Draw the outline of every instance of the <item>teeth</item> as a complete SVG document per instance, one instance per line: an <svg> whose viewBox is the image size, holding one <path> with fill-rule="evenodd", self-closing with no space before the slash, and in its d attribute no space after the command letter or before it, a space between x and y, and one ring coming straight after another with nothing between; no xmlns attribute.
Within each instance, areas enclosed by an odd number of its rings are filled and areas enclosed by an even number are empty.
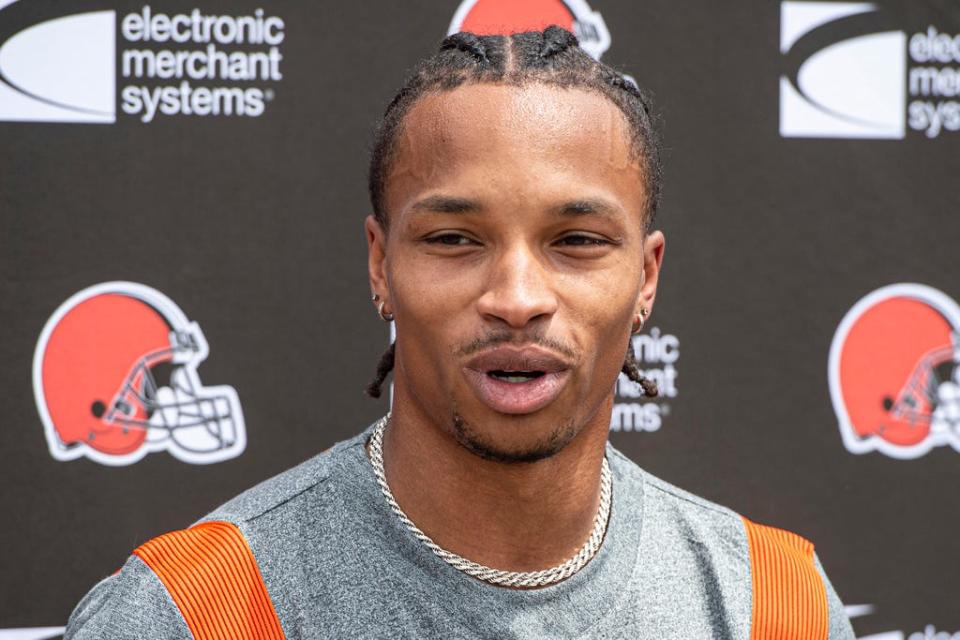
<svg viewBox="0 0 960 640"><path fill-rule="evenodd" d="M511 383L519 383L526 382L541 376L542 372L514 372L492 371L487 374L499 380Z"/></svg>

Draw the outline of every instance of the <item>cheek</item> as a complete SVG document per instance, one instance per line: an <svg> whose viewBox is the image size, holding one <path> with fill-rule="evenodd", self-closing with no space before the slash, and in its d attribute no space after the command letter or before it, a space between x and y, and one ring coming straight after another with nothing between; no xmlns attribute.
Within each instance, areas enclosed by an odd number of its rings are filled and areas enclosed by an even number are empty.
<svg viewBox="0 0 960 640"><path fill-rule="evenodd" d="M398 338L402 344L406 366L415 367L420 374L429 371L434 376L443 373L443 368L453 361L451 354L467 340L475 337L476 329L469 315L477 295L476 290L480 279L470 269L454 268L410 251L405 252L401 249L393 253L397 260L388 262L391 298L393 302Z"/></svg>
<svg viewBox="0 0 960 640"><path fill-rule="evenodd" d="M479 295L480 275L477 271L462 263L452 265L436 258L422 255L415 251L405 251L401 250L396 253L398 259L389 266L391 281L391 291L401 315L408 317L412 320L431 325L427 330L438 329L461 314Z"/></svg>
<svg viewBox="0 0 960 640"><path fill-rule="evenodd" d="M577 325L587 328L598 344L620 339L620 335L628 329L631 316L640 286L638 278L632 277L627 269L611 269L584 277L580 275L569 276L559 279L558 290L571 320Z"/></svg>
<svg viewBox="0 0 960 640"><path fill-rule="evenodd" d="M624 282L624 273L606 277L568 283L564 290L564 307L567 311L568 324L582 354L582 366L579 373L585 385L600 396L605 396L609 390L606 380L612 385L624 362L639 281L628 284Z"/></svg>

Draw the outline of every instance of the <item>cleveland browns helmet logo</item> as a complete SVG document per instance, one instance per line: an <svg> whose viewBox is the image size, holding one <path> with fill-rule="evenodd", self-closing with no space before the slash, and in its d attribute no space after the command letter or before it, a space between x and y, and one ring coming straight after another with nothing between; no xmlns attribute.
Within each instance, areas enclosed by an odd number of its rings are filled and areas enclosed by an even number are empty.
<svg viewBox="0 0 960 640"><path fill-rule="evenodd" d="M921 456L937 446L949 445L960 452L960 306L942 292L925 285L903 283L883 287L869 294L854 305L840 323L832 342L829 359L829 385L844 444L850 452L860 454L872 451L903 459Z"/></svg>
<svg viewBox="0 0 960 640"><path fill-rule="evenodd" d="M131 282L109 282L87 288L70 297L53 314L44 327L34 354L33 377L35 397L51 455L59 461L85 457L105 465L131 465L151 452L166 451L184 462L199 464L218 462L240 455L246 447L245 424L236 391L230 386L203 386L196 369L208 356L208 345L198 324L190 321L174 302L155 289Z"/></svg>
<svg viewBox="0 0 960 640"><path fill-rule="evenodd" d="M551 25L563 27L576 35L583 50L597 60L607 51L611 42L610 34L600 13L592 10L585 0L525 0L521 2L516 0L463 0L456 11L448 29L448 35L462 31L467 31L480 35L508 34L529 31L540 31Z"/></svg>

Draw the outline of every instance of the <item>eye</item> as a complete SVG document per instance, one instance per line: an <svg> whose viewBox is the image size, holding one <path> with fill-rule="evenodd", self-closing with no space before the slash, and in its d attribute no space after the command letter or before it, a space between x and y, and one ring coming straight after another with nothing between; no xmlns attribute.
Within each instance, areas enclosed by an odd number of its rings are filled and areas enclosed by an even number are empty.
<svg viewBox="0 0 960 640"><path fill-rule="evenodd" d="M454 233L446 233L430 237L424 239L425 243L447 246L465 246L474 242L470 239L463 235Z"/></svg>
<svg viewBox="0 0 960 640"><path fill-rule="evenodd" d="M602 238L594 236L589 236L581 234L571 234L560 239L561 243L567 246L588 246L586 247L602 246L612 244L611 242Z"/></svg>

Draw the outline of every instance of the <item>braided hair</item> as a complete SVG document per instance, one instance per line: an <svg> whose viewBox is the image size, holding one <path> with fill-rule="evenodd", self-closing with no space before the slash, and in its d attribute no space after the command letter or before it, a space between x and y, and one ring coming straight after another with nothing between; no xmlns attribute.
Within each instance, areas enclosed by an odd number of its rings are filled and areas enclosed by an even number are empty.
<svg viewBox="0 0 960 640"><path fill-rule="evenodd" d="M614 69L592 58L581 49L575 36L563 28L551 26L540 32L528 32L509 35L480 36L467 32L456 33L444 39L435 53L418 64L387 108L375 134L369 170L369 190L374 216L385 231L389 231L389 219L384 207L385 184L395 155L397 140L405 117L416 102L426 94L449 91L466 84L495 84L520 85L538 83L599 93L612 102L624 115L631 137L631 150L641 162L646 198L643 227L647 231L653 222L660 202L662 186L662 170L659 139L655 129L650 100L644 91ZM657 384L643 377L630 342L627 347L622 372L641 386L648 397L657 396ZM378 363L376 376L366 389L368 395L378 399L382 383L393 367L395 346L391 344Z"/></svg>

